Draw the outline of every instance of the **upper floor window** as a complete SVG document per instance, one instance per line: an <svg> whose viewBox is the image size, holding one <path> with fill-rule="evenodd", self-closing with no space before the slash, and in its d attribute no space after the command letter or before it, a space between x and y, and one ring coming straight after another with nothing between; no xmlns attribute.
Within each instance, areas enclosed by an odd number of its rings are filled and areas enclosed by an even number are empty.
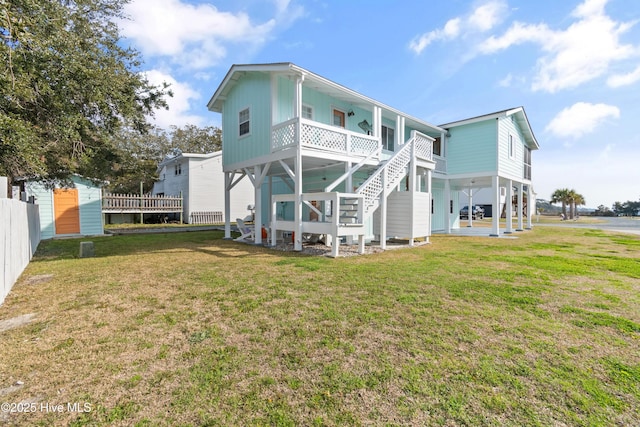
<svg viewBox="0 0 640 427"><path fill-rule="evenodd" d="M239 136L241 136L246 135L250 133L250 112L249 108L245 108L239 112Z"/></svg>
<svg viewBox="0 0 640 427"><path fill-rule="evenodd" d="M382 149L390 151L394 151L394 135L395 137L394 129L383 125L381 131L381 135Z"/></svg>
<svg viewBox="0 0 640 427"><path fill-rule="evenodd" d="M345 113L342 111L335 109L333 109L332 118L332 125L340 127L345 128Z"/></svg>
<svg viewBox="0 0 640 427"><path fill-rule="evenodd" d="M441 156L442 154L441 139L442 138L438 137L433 141L433 154L436 155Z"/></svg>
<svg viewBox="0 0 640 427"><path fill-rule="evenodd" d="M175 175L181 175L182 171L180 162L179 164L178 162L175 166Z"/></svg>
<svg viewBox="0 0 640 427"><path fill-rule="evenodd" d="M515 139L513 135L511 134L509 134L509 146L508 148L509 152L509 156L511 159L515 158Z"/></svg>
<svg viewBox="0 0 640 427"><path fill-rule="evenodd" d="M524 151L525 156L524 161L524 178L530 180L531 178L531 150L529 147L525 147L525 153Z"/></svg>
<svg viewBox="0 0 640 427"><path fill-rule="evenodd" d="M302 118L306 119L313 120L313 107L307 105L303 105L302 108Z"/></svg>

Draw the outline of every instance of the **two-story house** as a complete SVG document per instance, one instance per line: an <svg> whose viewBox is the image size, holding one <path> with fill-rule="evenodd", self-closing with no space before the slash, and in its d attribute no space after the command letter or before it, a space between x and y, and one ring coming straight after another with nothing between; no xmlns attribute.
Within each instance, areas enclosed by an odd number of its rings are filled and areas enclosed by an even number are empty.
<svg viewBox="0 0 640 427"><path fill-rule="evenodd" d="M477 174L478 185L494 186L497 193L508 180L530 185L530 179L526 179L523 159L521 177L514 173L515 167L505 169L500 165L503 133L492 120L496 137L488 144L488 135L469 143L464 140L471 123L459 122L436 126L402 112L290 63L233 65L207 105L210 110L222 114L223 146L223 169L225 176L225 236L231 238L229 211L231 204L231 189L244 179L250 179L254 190L256 230L268 228L272 246L283 232L293 233L295 250L301 250L304 236L310 234L325 234L335 257L341 240L357 239L362 252L365 240L378 240L383 249L389 237L406 238L412 244L417 237L428 240L433 230L447 231L459 225L458 210L458 194L466 189ZM535 149L537 145L522 109L517 113L503 114L514 127L503 135L513 143L513 154L507 153L508 160L524 157L524 146ZM466 169L465 162L474 158L473 150L490 150L496 162ZM263 244L262 232L255 234L255 244Z"/></svg>

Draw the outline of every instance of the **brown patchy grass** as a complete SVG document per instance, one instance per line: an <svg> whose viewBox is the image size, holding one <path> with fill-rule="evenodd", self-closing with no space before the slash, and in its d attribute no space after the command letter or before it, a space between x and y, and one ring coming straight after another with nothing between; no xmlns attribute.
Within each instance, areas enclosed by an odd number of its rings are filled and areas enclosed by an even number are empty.
<svg viewBox="0 0 640 427"><path fill-rule="evenodd" d="M201 232L122 236L94 239L97 257L77 259L78 240L45 241L0 310L0 321L35 312L31 323L0 333L0 402L36 402L36 413L1 415L9 424L76 425L463 425L632 425L640 423L640 295L640 238L587 230L538 228L515 239L500 239L434 236L432 245L336 260L275 251L222 240L219 232ZM88 402L92 412L46 413L39 405Z"/></svg>

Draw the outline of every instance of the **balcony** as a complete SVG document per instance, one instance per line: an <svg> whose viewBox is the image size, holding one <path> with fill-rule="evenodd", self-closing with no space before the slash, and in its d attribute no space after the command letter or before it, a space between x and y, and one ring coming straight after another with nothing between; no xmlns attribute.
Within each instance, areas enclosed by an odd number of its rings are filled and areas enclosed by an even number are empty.
<svg viewBox="0 0 640 427"><path fill-rule="evenodd" d="M381 144L378 138L360 133L350 131L337 127L331 126L305 119L294 118L276 125L272 127L271 148L272 153L295 146L299 142L302 147L353 157L365 158L371 155L373 159L379 160L381 149ZM300 121L300 138L297 137L296 132L298 121Z"/></svg>

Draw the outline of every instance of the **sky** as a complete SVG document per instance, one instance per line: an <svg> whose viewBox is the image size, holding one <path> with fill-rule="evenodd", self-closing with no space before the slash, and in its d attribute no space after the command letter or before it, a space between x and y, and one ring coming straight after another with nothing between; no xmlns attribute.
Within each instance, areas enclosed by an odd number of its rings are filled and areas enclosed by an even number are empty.
<svg viewBox="0 0 640 427"><path fill-rule="evenodd" d="M157 112L153 121L163 129L173 125L221 126L221 115L207 111L206 104L233 64L290 62L426 122L437 125L520 106L524 108L541 149L533 153L532 185L539 199L548 199L557 188L572 188L585 197L587 207L612 206L613 202L640 201L640 1L623 0L430 0L334 0L133 0L124 8L129 19L119 22L124 43L141 52L144 62L140 69L152 83L170 82L174 97L169 99L170 110Z"/></svg>

